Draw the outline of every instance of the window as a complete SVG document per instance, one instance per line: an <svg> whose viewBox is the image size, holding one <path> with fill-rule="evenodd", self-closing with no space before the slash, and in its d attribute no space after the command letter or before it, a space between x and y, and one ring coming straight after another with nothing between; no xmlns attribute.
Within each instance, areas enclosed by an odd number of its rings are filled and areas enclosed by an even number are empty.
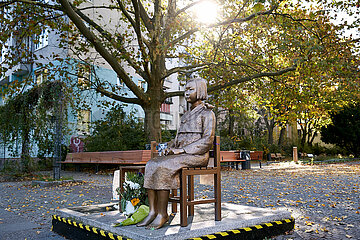
<svg viewBox="0 0 360 240"><path fill-rule="evenodd" d="M164 103L162 103L160 108L160 112L165 113L170 113L170 104Z"/></svg>
<svg viewBox="0 0 360 240"><path fill-rule="evenodd" d="M48 45L48 41L49 29L47 28L43 30L42 31L39 35L36 35L35 37L35 41L34 41L35 43L34 50L37 50L47 46Z"/></svg>
<svg viewBox="0 0 360 240"><path fill-rule="evenodd" d="M39 70L35 72L35 76L36 84L39 85L47 80L48 76L48 70L46 69L41 69L43 70Z"/></svg>
<svg viewBox="0 0 360 240"><path fill-rule="evenodd" d="M90 133L90 128L91 116L91 112L88 110L79 110L78 112L77 125L77 129L79 134L81 135L85 135Z"/></svg>

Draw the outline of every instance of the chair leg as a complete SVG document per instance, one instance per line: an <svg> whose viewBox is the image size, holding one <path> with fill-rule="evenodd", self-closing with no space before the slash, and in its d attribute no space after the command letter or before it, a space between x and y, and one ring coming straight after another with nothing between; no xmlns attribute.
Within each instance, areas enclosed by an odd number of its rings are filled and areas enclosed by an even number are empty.
<svg viewBox="0 0 360 240"><path fill-rule="evenodd" d="M193 175L189 175L188 178L188 191L189 201L193 201L194 199L194 177ZM194 205L188 205L188 211L189 216L194 216Z"/></svg>
<svg viewBox="0 0 360 240"><path fill-rule="evenodd" d="M186 182L186 178L181 172L180 177L180 223L182 227L188 226L187 225L187 205L186 203L187 199Z"/></svg>
<svg viewBox="0 0 360 240"><path fill-rule="evenodd" d="M221 221L221 177L219 173L215 173L217 174L214 174L214 196L216 200L215 205L215 220L217 221Z"/></svg>
<svg viewBox="0 0 360 240"><path fill-rule="evenodd" d="M120 191L122 194L123 190L123 184L125 181L125 173L124 169L120 168L119 185ZM122 212L123 212L123 209L121 207L121 194L119 194L119 211Z"/></svg>
<svg viewBox="0 0 360 240"><path fill-rule="evenodd" d="M177 203L176 202L172 202L172 213L177 213ZM172 198L173 197L176 197L177 195L177 189L173 189L171 193Z"/></svg>

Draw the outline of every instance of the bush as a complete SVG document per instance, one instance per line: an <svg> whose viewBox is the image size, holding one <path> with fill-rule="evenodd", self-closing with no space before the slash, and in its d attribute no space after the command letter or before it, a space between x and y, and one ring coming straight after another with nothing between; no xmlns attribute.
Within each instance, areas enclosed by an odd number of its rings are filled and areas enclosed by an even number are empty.
<svg viewBox="0 0 360 240"><path fill-rule="evenodd" d="M84 140L85 144L85 150L90 152L97 151L115 151L134 150L145 149L146 140L143 123L139 121L134 117L134 113L126 114L120 105L117 105L110 110L107 114L104 119L94 122L92 134Z"/></svg>
<svg viewBox="0 0 360 240"><path fill-rule="evenodd" d="M346 150L351 153L355 156L359 156L360 154L360 105L350 105L337 112L330 113L332 124L326 126L321 129L321 140L326 143L334 144Z"/></svg>
<svg viewBox="0 0 360 240"><path fill-rule="evenodd" d="M162 130L161 135L162 143L168 142L172 140L173 139L175 139L176 135L176 130Z"/></svg>

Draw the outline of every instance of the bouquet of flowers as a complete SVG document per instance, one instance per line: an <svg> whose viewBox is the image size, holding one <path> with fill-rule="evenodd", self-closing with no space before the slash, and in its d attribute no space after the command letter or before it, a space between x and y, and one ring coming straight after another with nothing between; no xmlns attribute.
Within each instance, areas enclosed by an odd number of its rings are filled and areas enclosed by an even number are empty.
<svg viewBox="0 0 360 240"><path fill-rule="evenodd" d="M121 196L121 208L124 212L128 216L135 212L141 205L148 205L148 201L146 191L144 187L143 189L144 177L142 173L134 173L130 172L128 173L127 174L126 179L122 187L123 187L123 191L119 188L118 187L117 191Z"/></svg>

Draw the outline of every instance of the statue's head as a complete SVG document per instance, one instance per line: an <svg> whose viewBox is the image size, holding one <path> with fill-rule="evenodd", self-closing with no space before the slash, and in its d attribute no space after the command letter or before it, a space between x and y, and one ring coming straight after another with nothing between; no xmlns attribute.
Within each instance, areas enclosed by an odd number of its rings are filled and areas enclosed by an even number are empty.
<svg viewBox="0 0 360 240"><path fill-rule="evenodd" d="M190 82L195 83L196 89L196 91L197 95L196 95L198 100L206 100L208 95L207 94L207 84L205 79L201 78L195 78L188 81L187 81L186 85L188 85Z"/></svg>

